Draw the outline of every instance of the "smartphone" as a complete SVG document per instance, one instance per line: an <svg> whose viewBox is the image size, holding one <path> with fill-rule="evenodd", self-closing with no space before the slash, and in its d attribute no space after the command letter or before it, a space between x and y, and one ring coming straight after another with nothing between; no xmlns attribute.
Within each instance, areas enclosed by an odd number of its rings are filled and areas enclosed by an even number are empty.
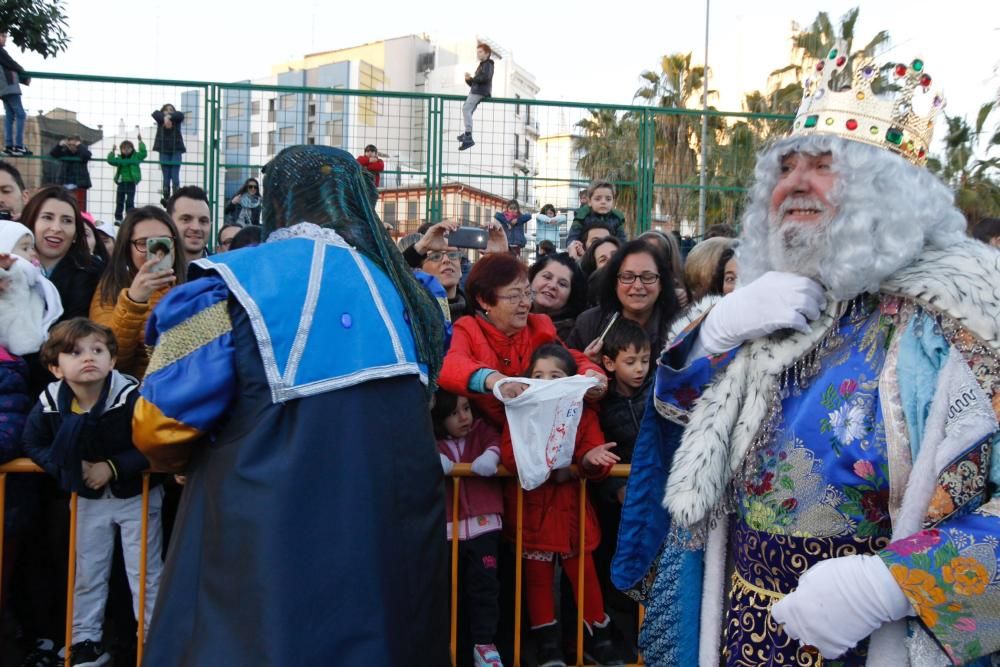
<svg viewBox="0 0 1000 667"><path fill-rule="evenodd" d="M485 249L487 246L488 234L487 230L475 227L461 227L448 235L448 245L460 248Z"/></svg>
<svg viewBox="0 0 1000 667"><path fill-rule="evenodd" d="M167 271L173 269L174 259L174 252L173 239L170 237L149 237L146 242L147 254L146 252L147 261L154 259L159 260L152 267L151 271Z"/></svg>

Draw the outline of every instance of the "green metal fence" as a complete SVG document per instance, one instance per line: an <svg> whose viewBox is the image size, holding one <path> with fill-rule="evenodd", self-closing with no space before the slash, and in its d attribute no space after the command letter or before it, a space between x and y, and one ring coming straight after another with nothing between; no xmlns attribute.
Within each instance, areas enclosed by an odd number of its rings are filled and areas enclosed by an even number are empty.
<svg viewBox="0 0 1000 667"><path fill-rule="evenodd" d="M156 127L150 114L168 102L186 114L182 129L187 147L181 166L181 183L202 185L209 194L216 227L226 218L226 206L248 177L260 178L260 168L285 146L310 143L338 146L360 156L366 144L376 145L386 164L380 185L379 213L402 236L423 222L457 217L467 224L482 224L504 208L506 200L518 199L524 212L537 212L545 203L570 213L579 206L579 191L596 178L613 182L619 191L615 206L624 212L633 234L654 227L698 233L699 170L707 171L708 224L736 221L752 172L754 155L762 144L788 127L791 116L709 112L708 160L701 164L701 110L496 98L485 101L474 114L475 148L460 153L456 136L464 130L461 108L465 98L459 96L344 89L328 86L294 86L130 78L32 72L33 84L24 89L23 103L28 113L25 143L36 155L17 159L30 187L57 181L63 165L47 155L59 139L78 133L92 152L87 208L100 220L112 220L115 207L114 168L105 161L112 146L141 134L149 152L135 204L159 203L162 195L159 155L152 150Z"/></svg>

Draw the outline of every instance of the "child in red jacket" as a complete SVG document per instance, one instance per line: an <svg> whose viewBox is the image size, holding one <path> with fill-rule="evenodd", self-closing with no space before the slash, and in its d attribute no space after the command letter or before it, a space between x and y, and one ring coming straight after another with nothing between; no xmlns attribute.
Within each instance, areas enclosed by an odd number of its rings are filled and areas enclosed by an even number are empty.
<svg viewBox="0 0 1000 667"><path fill-rule="evenodd" d="M500 458L499 433L484 420L474 418L468 399L440 389L436 394L431 414L444 474L450 473L455 463L471 463L472 470L478 477L463 479L459 486L459 517L457 535L460 542L458 554L462 584L460 588L465 593L474 649L473 658L475 667L503 667L494 640L499 616L497 562L503 507L502 495L498 480L489 478L496 474ZM447 533L449 540L454 538L452 484L446 484L448 522Z"/></svg>
<svg viewBox="0 0 1000 667"><path fill-rule="evenodd" d="M365 147L364 154L356 158L357 162L361 165L372 175L376 188L380 186L380 178L385 166L383 160L379 158L377 146L370 144Z"/></svg>
<svg viewBox="0 0 1000 667"><path fill-rule="evenodd" d="M550 666L565 665L562 654L553 593L555 561L558 557L572 585L575 599L579 590L579 559L584 558L584 619L587 630L584 641L585 658L600 665L624 665L611 638L610 618L605 612L600 584L597 578L592 553L600 542L600 529L593 506L586 500L586 524L585 541L581 549L579 530L579 484L568 469L555 470L548 481L536 489L523 492L523 523L522 534L525 582L529 620L537 645L537 664ZM603 479L620 458L609 450L616 444L606 442L596 413L591 407L585 407L577 430L574 459L582 475L588 479ZM539 347L533 355L526 377L547 380L568 377L578 373L573 356L562 345L550 344ZM515 472L516 465L509 427L506 427L501 444L501 461L506 468ZM517 487L509 484L505 497L507 511L515 512ZM505 525L505 536L514 540L516 527Z"/></svg>

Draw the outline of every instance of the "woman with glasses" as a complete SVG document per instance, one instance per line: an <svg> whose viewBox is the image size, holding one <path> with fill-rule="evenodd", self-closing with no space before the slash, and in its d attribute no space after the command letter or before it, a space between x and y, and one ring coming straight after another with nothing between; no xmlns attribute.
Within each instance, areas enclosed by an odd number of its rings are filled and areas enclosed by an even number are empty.
<svg viewBox="0 0 1000 667"><path fill-rule="evenodd" d="M185 274L184 255L174 251L172 268L164 270L153 270L158 258L147 259L147 239L162 237L171 238L175 249L179 233L171 219L160 207L149 206L134 209L128 212L118 233L108 266L104 273L91 301L89 315L91 319L112 329L118 342L116 369L140 379L145 375L149 360L145 340L146 321L159 300L176 284L183 281Z"/></svg>
<svg viewBox="0 0 1000 667"><path fill-rule="evenodd" d="M576 324L566 341L569 347L580 350L590 359L599 362L603 343L603 334L614 317L623 317L636 322L647 332L651 346L650 364L652 369L665 342L670 325L679 311L677 297L672 287L674 277L662 254L645 241L637 239L625 244L608 262L603 269L604 275L599 292L599 305L584 312L577 319Z"/></svg>
<svg viewBox="0 0 1000 667"><path fill-rule="evenodd" d="M259 225L262 199L259 183L256 178L248 178L238 191L225 206L225 216L227 220L242 226Z"/></svg>
<svg viewBox="0 0 1000 667"><path fill-rule="evenodd" d="M491 254L474 264L466 283L466 292L476 315L461 317L454 325L451 345L445 358L439 382L443 389L468 398L495 428L502 430L505 420L504 406L492 393L494 384L505 377L520 376L527 370L533 352L542 345L559 341L554 324L548 316L531 312L536 295L529 282L527 268L513 256L506 254ZM588 392L588 398L596 400L605 393L608 384L602 370L579 353L573 352L581 374L597 376L602 384Z"/></svg>

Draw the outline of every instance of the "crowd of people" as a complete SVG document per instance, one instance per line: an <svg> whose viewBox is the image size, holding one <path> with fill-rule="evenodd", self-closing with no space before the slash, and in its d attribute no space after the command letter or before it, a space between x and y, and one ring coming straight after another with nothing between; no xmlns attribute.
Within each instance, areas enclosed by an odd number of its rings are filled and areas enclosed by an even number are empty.
<svg viewBox="0 0 1000 667"><path fill-rule="evenodd" d="M230 197L210 255L211 212L205 191L179 183L183 115L167 104L155 113L164 187L163 207L134 204L145 144L125 142L107 158L115 166L121 227L98 224L85 214L87 147L70 137L54 149L74 167L61 183L29 191L14 164L0 162L0 464L26 455L45 472L7 480L0 630L20 644L22 665L133 663L138 624L142 623L147 664L448 664L448 552L457 553L457 664L500 667L512 658L515 570L523 573L525 653L539 667L592 664L708 665L865 665L985 664L1000 651L1000 469L993 454L1000 441L1000 223L988 218L969 229L946 186L923 168L914 141L855 141L851 125L804 123L761 153L739 234L718 223L685 256L676 233L631 231L610 181L593 181L573 212L545 206L534 216L513 199L484 226L485 249L465 248L458 221L428 222L396 245L374 211L382 162L373 144L359 157L318 145L286 148L255 178ZM472 112L489 93L490 49L481 44L459 148L472 147ZM70 494L77 494L71 646L64 646ZM534 217L536 258L526 257ZM139 572L145 577L145 605L140 613ZM539 462L524 452L545 447Z"/></svg>

